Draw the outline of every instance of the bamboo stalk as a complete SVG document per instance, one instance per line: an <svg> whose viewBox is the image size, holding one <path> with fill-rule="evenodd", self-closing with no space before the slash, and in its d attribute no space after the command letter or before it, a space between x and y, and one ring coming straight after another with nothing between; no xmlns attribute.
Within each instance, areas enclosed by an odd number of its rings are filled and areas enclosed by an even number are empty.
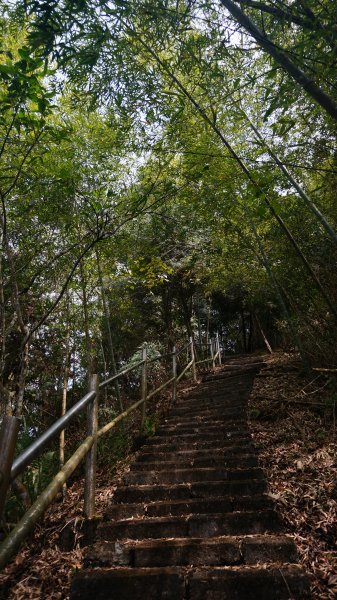
<svg viewBox="0 0 337 600"><path fill-rule="evenodd" d="M174 382L175 377L172 377L160 386L150 393L147 397L148 400L152 398L155 394L159 393L160 391L166 387L171 383Z"/></svg>
<svg viewBox="0 0 337 600"><path fill-rule="evenodd" d="M181 372L177 378L177 382L180 381L180 380L188 370L192 367L193 363L193 360L191 360L187 365L183 371Z"/></svg>
<svg viewBox="0 0 337 600"><path fill-rule="evenodd" d="M3 568L25 539L58 493L91 448L95 440L94 436L88 436L46 488L41 494L0 546L0 569Z"/></svg>
<svg viewBox="0 0 337 600"><path fill-rule="evenodd" d="M0 477L1 475L0 484L0 517L1 519L5 506L7 493L10 481L10 476L15 450L19 427L19 420L13 416L4 416L3 419L0 432Z"/></svg>

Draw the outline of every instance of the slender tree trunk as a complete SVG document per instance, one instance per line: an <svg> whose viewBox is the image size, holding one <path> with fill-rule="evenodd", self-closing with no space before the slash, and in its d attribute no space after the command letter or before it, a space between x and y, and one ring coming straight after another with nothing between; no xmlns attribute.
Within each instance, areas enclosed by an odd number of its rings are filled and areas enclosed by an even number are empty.
<svg viewBox="0 0 337 600"><path fill-rule="evenodd" d="M247 344L246 325L244 311L244 309L241 309L240 314L241 314L242 332L243 348L243 352L246 353L247 353Z"/></svg>
<svg viewBox="0 0 337 600"><path fill-rule="evenodd" d="M88 384L93 373L93 365L92 346L92 342L90 332L89 321L88 302L86 282L84 274L83 262L81 260L80 265L81 282L82 292L82 303L84 319L85 345L86 343L86 360L88 373L87 374L88 380Z"/></svg>
<svg viewBox="0 0 337 600"><path fill-rule="evenodd" d="M107 330L110 353L112 373L113 375L117 375L117 370L116 365L114 349L112 334L110 323L110 316L107 302L105 292L103 279L102 275L100 259L99 254L97 246L95 250L96 255L98 274L99 281L101 292L102 302L104 314L104 318ZM120 411L123 412L124 408L120 393L118 381L115 381L115 384L114 384L116 396Z"/></svg>
<svg viewBox="0 0 337 600"><path fill-rule="evenodd" d="M197 317L198 331L198 335L200 358L202 361L204 358L204 354L202 342L202 330L201 326L200 307L200 297L198 294L197 299Z"/></svg>
<svg viewBox="0 0 337 600"><path fill-rule="evenodd" d="M309 96L313 99L335 120L337 120L337 104L332 97L327 94L297 66L293 63L283 51L278 49L274 44L236 4L231 0L220 0L221 4L227 9L238 23L255 39L259 46L269 54L281 67L285 71L306 91Z"/></svg>
<svg viewBox="0 0 337 600"><path fill-rule="evenodd" d="M306 372L310 372L310 368L307 361L300 337L294 324L285 302L284 298L277 280L274 275L271 268L267 257L263 248L261 240L254 223L251 219L248 219L258 246L261 258L261 261L274 288L282 310L284 314L291 336L293 339L295 344L298 348L304 369Z"/></svg>
<svg viewBox="0 0 337 600"><path fill-rule="evenodd" d="M253 331L254 327L253 322L252 313L250 310L249 315L249 327L248 346L248 352L251 353L252 351L252 347Z"/></svg>
<svg viewBox="0 0 337 600"><path fill-rule="evenodd" d="M65 345L65 352L63 372L61 412L61 416L65 415L67 408L67 401L68 383L70 367L71 356L70 345L70 319L69 294L67 298L66 314L67 316L67 327ZM59 460L61 468L64 464L65 454L65 432L64 430L60 432L59 455Z"/></svg>
<svg viewBox="0 0 337 600"><path fill-rule="evenodd" d="M227 140L222 131L209 116L205 110L195 99L179 79L167 66L151 47L138 35L134 31L130 29L131 33L136 36L143 46L156 61L162 69L183 93L208 125L212 128L232 156L263 199L269 210L285 234L291 244L294 248L300 259L316 285L327 302L336 319L337 317L337 311L332 304L308 261L301 250L297 242L282 218L275 210L272 203L256 181L250 170L236 152Z"/></svg>
<svg viewBox="0 0 337 600"><path fill-rule="evenodd" d="M208 348L210 336L210 327L211 309L211 297L209 300L207 314L206 333L206 353L208 353Z"/></svg>
<svg viewBox="0 0 337 600"><path fill-rule="evenodd" d="M296 190L311 212L312 212L331 238L335 245L337 245L337 236L336 232L309 196L284 165L277 155L267 143L259 131L251 121L245 111L239 106L241 112L243 114L256 135L268 152L271 157L286 177Z"/></svg>
<svg viewBox="0 0 337 600"><path fill-rule="evenodd" d="M273 352L272 348L262 328L260 320L258 318L256 313L254 313L253 316L253 318L255 321L262 337L267 349L270 354L274 353Z"/></svg>
<svg viewBox="0 0 337 600"><path fill-rule="evenodd" d="M104 378L108 376L109 373L108 368L105 352L103 344L102 339L100 339L100 344L102 356L104 372ZM108 406L108 390L106 385L104 388L104 400L105 406Z"/></svg>
<svg viewBox="0 0 337 600"><path fill-rule="evenodd" d="M172 309L172 295L170 287L170 283L163 288L161 296L161 304L162 306L161 311L164 324L167 343L167 352L171 353L175 344L174 336L173 332Z"/></svg>

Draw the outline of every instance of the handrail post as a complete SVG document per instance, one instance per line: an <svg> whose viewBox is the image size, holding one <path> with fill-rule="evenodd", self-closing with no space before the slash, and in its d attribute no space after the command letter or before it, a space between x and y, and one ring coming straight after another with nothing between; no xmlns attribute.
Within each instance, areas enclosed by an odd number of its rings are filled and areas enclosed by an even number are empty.
<svg viewBox="0 0 337 600"><path fill-rule="evenodd" d="M15 452L16 443L19 429L19 419L13 416L4 416L3 419L0 432L0 519L3 515L6 502L6 498L10 482L10 475Z"/></svg>
<svg viewBox="0 0 337 600"><path fill-rule="evenodd" d="M172 401L175 402L177 397L177 360L176 351L176 347L174 344L172 354L172 376L174 379L172 385Z"/></svg>
<svg viewBox="0 0 337 600"><path fill-rule="evenodd" d="M97 447L98 412L99 385L98 378L98 374L91 375L90 386L90 391L95 391L96 393L94 399L88 404L87 411L87 432L88 436L95 436L96 438L91 448L86 457L85 485L84 496L84 514L86 519L93 519L95 512L95 499L96 477Z"/></svg>
<svg viewBox="0 0 337 600"><path fill-rule="evenodd" d="M210 351L212 362L212 367L214 370L215 366L214 352L213 341L211 337L209 344L210 342Z"/></svg>
<svg viewBox="0 0 337 600"><path fill-rule="evenodd" d="M218 355L218 360L220 367L222 363L221 354L220 343L219 338L219 334L217 331L216 336L216 348Z"/></svg>
<svg viewBox="0 0 337 600"><path fill-rule="evenodd" d="M142 407L141 429L143 429L145 422L146 416L147 384L147 347L144 345L142 348L142 361L144 361L141 368L141 398L143 402Z"/></svg>
<svg viewBox="0 0 337 600"><path fill-rule="evenodd" d="M190 348L192 364L192 369L193 379L196 383L197 379L196 362L195 355L193 339L194 338L190 337Z"/></svg>

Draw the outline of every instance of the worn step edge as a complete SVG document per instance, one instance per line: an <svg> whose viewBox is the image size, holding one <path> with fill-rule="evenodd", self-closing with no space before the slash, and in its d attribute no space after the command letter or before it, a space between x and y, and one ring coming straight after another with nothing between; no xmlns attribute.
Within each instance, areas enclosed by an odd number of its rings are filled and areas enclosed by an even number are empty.
<svg viewBox="0 0 337 600"><path fill-rule="evenodd" d="M193 569L186 567L133 568L127 567L122 567L110 569L96 569L80 571L72 578L70 600L131 600L144 600L144 598L181 600L188 598L192 600L203 600L207 598L217 600L228 598L232 600L289 600L290 595L293 600L303 600L310 597L308 579L301 569L296 565L279 566L271 564L267 568L242 566L202 568Z"/></svg>
<svg viewBox="0 0 337 600"><path fill-rule="evenodd" d="M206 458L209 456L220 456L224 458L230 458L243 455L250 455L255 456L256 454L254 443L250 443L248 447L244 446L227 446L226 448L220 447L209 449L195 449L191 450L187 449L183 450L178 450L174 452L154 452L150 447L144 446L141 451L137 454L136 459L137 462L142 461L150 461L158 459L159 460L165 460L166 456L170 460L191 459L201 457Z"/></svg>
<svg viewBox="0 0 337 600"><path fill-rule="evenodd" d="M130 520L122 520L114 522L99 522L96 532L96 541L105 541L126 539L155 539L171 537L175 538L194 537L217 537L221 535L242 535L282 532L283 527L280 517L273 509L263 509L265 510L214 514L208 514L167 517L148 517Z"/></svg>
<svg viewBox="0 0 337 600"><path fill-rule="evenodd" d="M152 442L147 439L146 448L154 451L154 449L161 451L176 451L187 449L218 448L220 444L224 449L230 446L248 446L253 443L252 437L242 437L238 438L218 439L203 441L205 440L183 441L178 439L175 441L160 442L157 440Z"/></svg>
<svg viewBox="0 0 337 600"><path fill-rule="evenodd" d="M243 495L260 493L265 493L267 488L265 480L246 480L248 481L230 482L212 482L188 484L164 485L159 485L119 486L116 490L113 499L118 502L130 502L152 500L159 499L157 500L172 498L180 499L193 498L202 498L214 496L235 496L239 493Z"/></svg>
<svg viewBox="0 0 337 600"><path fill-rule="evenodd" d="M246 480L250 478L255 479L261 479L264 477L262 469L257 467L253 467L237 469L215 468L210 467L206 468L197 468L180 469L176 468L172 470L163 471L130 471L122 476L122 481L126 484L138 485L162 483L188 483L212 481L237 481Z"/></svg>
<svg viewBox="0 0 337 600"><path fill-rule="evenodd" d="M130 472L158 470L159 472L164 471L169 471L173 469L187 469L192 467L199 468L213 467L215 468L244 469L250 467L254 468L258 466L258 462L257 457L253 454L248 454L229 458L214 456L190 459L190 460L177 459L176 461L158 460L153 462L147 461L133 462L130 466Z"/></svg>
<svg viewBox="0 0 337 600"><path fill-rule="evenodd" d="M116 504L110 507L105 513L103 517L104 520L131 519L148 516L179 516L198 513L203 514L222 512L221 513L249 510L260 510L273 507L273 500L267 495L255 495L257 496L217 497L212 497L204 499L195 498L183 500L164 500L144 503Z"/></svg>
<svg viewBox="0 0 337 600"><path fill-rule="evenodd" d="M162 540L142 540L110 542L97 542L88 550L84 560L85 567L116 566L149 567L195 565L214 566L284 562L291 563L296 563L298 559L296 547L293 539L285 536L255 535L250 536L222 536L210 538L185 538Z"/></svg>

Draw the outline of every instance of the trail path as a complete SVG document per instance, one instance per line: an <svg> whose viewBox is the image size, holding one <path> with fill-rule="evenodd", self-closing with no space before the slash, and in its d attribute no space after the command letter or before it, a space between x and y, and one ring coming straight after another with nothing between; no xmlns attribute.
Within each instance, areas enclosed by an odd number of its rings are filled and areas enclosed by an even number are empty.
<svg viewBox="0 0 337 600"><path fill-rule="evenodd" d="M257 456L247 424L247 403L255 375L261 366L259 359L242 358L227 361L221 371L204 377L203 381L186 395L179 397L169 416L141 449L117 488L111 508L97 527L95 543L88 550L85 561L85 568L73 577L71 600L155 600L159 599L184 600L284 600L309 598L309 581L297 563L296 548L292 539L284 535L282 523L267 492L264 475L258 464Z"/></svg>

